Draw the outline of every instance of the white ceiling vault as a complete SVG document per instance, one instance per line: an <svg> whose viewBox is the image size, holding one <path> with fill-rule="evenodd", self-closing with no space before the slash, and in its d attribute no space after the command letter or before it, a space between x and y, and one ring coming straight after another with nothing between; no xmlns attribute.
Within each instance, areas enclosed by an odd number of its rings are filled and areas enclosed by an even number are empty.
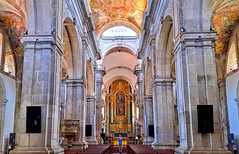
<svg viewBox="0 0 239 154"><path fill-rule="evenodd" d="M105 85L105 87L108 87L110 83L117 79L124 79L130 83L133 88L135 86L137 79L137 78L134 74L134 67L138 64L138 60L137 60L135 55L133 52L126 48L121 48L115 47L117 48L112 48L104 57L103 59L102 66L106 68L106 74L103 78L103 81Z"/></svg>
<svg viewBox="0 0 239 154"><path fill-rule="evenodd" d="M103 83L105 88L107 89L111 83L115 80L119 79L123 79L127 81L131 85L132 89L134 89L136 84L137 78L137 77L134 73L134 68L138 63L137 57L136 56L136 52L139 45L139 38L138 36L135 32L133 37L126 34L128 33L122 34L122 31L113 31L117 33L111 33L114 35L104 35L104 33L102 33L102 35L99 39L99 47L101 52L102 58L102 59L98 61L98 64L102 65L106 70L106 74L103 78Z"/></svg>
<svg viewBox="0 0 239 154"><path fill-rule="evenodd" d="M141 61L137 59L136 53L138 49L141 35L143 17L148 4L148 0L88 0L88 5L92 15L94 21L99 49L102 56L100 60L96 62L100 65L106 69L106 73L103 78L103 83L106 91L110 84L115 80L119 79L123 79L127 81L131 86L133 91L136 87L137 77L134 73L134 69L137 64Z"/></svg>

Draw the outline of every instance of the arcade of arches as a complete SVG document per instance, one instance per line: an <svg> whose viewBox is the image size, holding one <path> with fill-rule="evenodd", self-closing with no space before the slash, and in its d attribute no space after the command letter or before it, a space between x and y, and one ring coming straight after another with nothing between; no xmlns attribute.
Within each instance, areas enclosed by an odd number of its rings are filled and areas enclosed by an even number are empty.
<svg viewBox="0 0 239 154"><path fill-rule="evenodd" d="M9 145L11 145L11 154L64 153L64 148L84 149L92 145L97 145L110 142L117 146L117 138L122 134L126 139L123 144L129 144L131 138L138 136L142 139L142 144L149 145L155 149L172 149L177 153L218 153L222 154L234 152L232 147L239 148L239 48L239 0L46 0L0 0L0 154L4 154L8 152Z"/></svg>

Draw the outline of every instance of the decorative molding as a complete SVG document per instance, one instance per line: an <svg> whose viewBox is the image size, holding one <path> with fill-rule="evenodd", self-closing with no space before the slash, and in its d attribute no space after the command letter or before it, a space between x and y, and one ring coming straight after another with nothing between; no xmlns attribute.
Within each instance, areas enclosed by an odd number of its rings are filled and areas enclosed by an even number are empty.
<svg viewBox="0 0 239 154"><path fill-rule="evenodd" d="M66 79L65 82L67 85L67 87L80 87L81 86L86 87L86 80L82 79Z"/></svg>

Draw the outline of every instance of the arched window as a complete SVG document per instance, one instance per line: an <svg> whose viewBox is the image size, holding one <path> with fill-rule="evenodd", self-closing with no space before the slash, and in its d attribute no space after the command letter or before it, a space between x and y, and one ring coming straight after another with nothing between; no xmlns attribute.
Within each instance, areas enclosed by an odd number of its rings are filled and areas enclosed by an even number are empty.
<svg viewBox="0 0 239 154"><path fill-rule="evenodd" d="M9 43L6 43L5 51L4 64L4 71L14 76L15 76L15 67L13 53L10 47Z"/></svg>
<svg viewBox="0 0 239 154"><path fill-rule="evenodd" d="M110 28L103 33L102 36L103 37L118 37L122 36L127 37L137 37L137 33L131 29L124 26L117 26Z"/></svg>
<svg viewBox="0 0 239 154"><path fill-rule="evenodd" d="M12 75L15 76L15 62L13 53L10 43L9 43L7 35L4 35L6 34L0 31L0 67L1 71L3 71Z"/></svg>
<svg viewBox="0 0 239 154"><path fill-rule="evenodd" d="M234 70L238 68L237 52L238 49L237 48L236 40L238 39L233 38L229 46L229 50L227 64L227 73L229 73Z"/></svg>

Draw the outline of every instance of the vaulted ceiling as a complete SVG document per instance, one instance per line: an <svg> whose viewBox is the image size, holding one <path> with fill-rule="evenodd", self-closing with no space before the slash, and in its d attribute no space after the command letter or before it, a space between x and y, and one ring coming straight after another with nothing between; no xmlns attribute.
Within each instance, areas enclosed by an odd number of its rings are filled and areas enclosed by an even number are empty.
<svg viewBox="0 0 239 154"><path fill-rule="evenodd" d="M125 21L130 23L137 27L141 32L141 26L144 13L147 7L147 0L90 0L90 7L92 14L94 18L96 29L97 30L101 29L103 26L111 22L116 21Z"/></svg>
<svg viewBox="0 0 239 154"><path fill-rule="evenodd" d="M227 47L227 43L230 37L232 32L235 27L239 22L239 0L212 0L211 5L212 10L214 14L213 15L212 23L215 30L218 34L218 39L216 43L216 51L219 55L220 54L226 51Z"/></svg>

